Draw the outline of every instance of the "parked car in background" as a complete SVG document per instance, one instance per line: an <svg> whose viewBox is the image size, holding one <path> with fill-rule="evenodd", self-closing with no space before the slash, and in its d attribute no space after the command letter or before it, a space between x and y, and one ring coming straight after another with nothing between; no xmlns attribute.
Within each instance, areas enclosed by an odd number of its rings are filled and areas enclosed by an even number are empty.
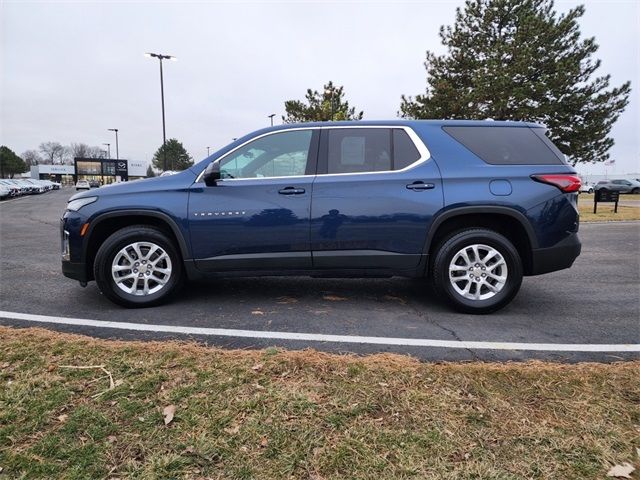
<svg viewBox="0 0 640 480"><path fill-rule="evenodd" d="M24 179L23 181L31 185L33 189L33 193L37 193L38 194L43 193L49 190L49 188L39 180L33 179Z"/></svg>
<svg viewBox="0 0 640 480"><path fill-rule="evenodd" d="M594 192L596 184L591 182L587 182L582 184L580 188L579 193L586 193L591 194Z"/></svg>
<svg viewBox="0 0 640 480"><path fill-rule="evenodd" d="M5 199L11 196L11 192L10 188L3 184L0 184L0 199L4 200Z"/></svg>
<svg viewBox="0 0 640 480"><path fill-rule="evenodd" d="M615 179L611 180L607 180L599 181L596 185L595 190L616 191L621 193L625 193L640 194L640 181L633 180L619 179Z"/></svg>
<svg viewBox="0 0 640 480"><path fill-rule="evenodd" d="M15 183L11 180L7 179L0 179L0 185L4 186L5 188L9 189L11 198L12 197L19 196L23 194L23 192L20 186Z"/></svg>
<svg viewBox="0 0 640 480"><path fill-rule="evenodd" d="M90 180L89 183L90 188L99 188L101 186L99 181L95 180Z"/></svg>
<svg viewBox="0 0 640 480"><path fill-rule="evenodd" d="M20 186L23 191L23 194L32 194L39 193L39 189L32 183L24 179L13 179L13 180L16 184Z"/></svg>
<svg viewBox="0 0 640 480"><path fill-rule="evenodd" d="M308 275L314 277L429 277L438 295L460 311L485 314L503 308L516 296L524 277L569 268L580 253L577 193L582 182L539 124L516 122L396 120L388 121L304 123L272 127L249 134L180 173L78 193L70 199L60 224L63 275L78 280L83 287L94 278L105 297L128 308L157 305L176 294L184 280L208 276Z"/></svg>
<svg viewBox="0 0 640 480"><path fill-rule="evenodd" d="M89 182L85 180L79 180L76 184L76 190L90 190L91 187L90 186Z"/></svg>
<svg viewBox="0 0 640 480"><path fill-rule="evenodd" d="M45 180L47 179L43 180L40 180L40 182L47 186L49 190L56 190L60 188L60 184L56 182L49 180Z"/></svg>

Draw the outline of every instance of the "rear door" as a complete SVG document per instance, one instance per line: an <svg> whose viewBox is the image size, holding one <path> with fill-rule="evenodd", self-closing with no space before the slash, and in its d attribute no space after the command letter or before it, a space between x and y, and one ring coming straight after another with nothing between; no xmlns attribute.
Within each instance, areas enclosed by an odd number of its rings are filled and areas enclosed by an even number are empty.
<svg viewBox="0 0 640 480"><path fill-rule="evenodd" d="M273 132L250 141L219 159L222 177L215 186L209 187L199 181L192 186L189 203L189 223L194 259L198 268L205 271L244 270L248 271L311 268L311 260L309 236L311 191L316 165L319 131L311 129L295 129Z"/></svg>
<svg viewBox="0 0 640 480"><path fill-rule="evenodd" d="M443 205L441 181L438 169L421 140L409 127L329 127L322 130L318 172L314 185L311 221L311 245L314 268L372 268L410 269L417 266L420 261L428 229L433 216Z"/></svg>

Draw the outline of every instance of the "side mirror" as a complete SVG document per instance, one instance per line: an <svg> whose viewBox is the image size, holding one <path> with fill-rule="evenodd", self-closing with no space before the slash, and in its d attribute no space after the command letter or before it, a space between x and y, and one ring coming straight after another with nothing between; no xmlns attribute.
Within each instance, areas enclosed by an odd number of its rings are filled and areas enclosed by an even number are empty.
<svg viewBox="0 0 640 480"><path fill-rule="evenodd" d="M221 179L220 166L219 162L211 162L205 170L203 177L205 184L210 187L217 185L217 180Z"/></svg>

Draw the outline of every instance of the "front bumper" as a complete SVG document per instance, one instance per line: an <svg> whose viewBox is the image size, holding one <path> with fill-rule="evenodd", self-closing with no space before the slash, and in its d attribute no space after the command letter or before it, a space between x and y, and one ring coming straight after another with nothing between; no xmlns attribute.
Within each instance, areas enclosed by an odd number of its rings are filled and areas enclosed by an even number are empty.
<svg viewBox="0 0 640 480"><path fill-rule="evenodd" d="M569 236L552 247L532 250L532 267L529 275L538 275L564 269L571 267L575 260L581 254L581 243L577 234L572 232Z"/></svg>
<svg viewBox="0 0 640 480"><path fill-rule="evenodd" d="M79 254L82 250L81 241L78 240L78 225L82 224L82 219L76 214L66 211L60 223L60 229L62 265L62 272L64 276L84 283L91 280L88 275L86 265L83 256Z"/></svg>
<svg viewBox="0 0 640 480"><path fill-rule="evenodd" d="M62 269L63 275L69 278L83 282L88 282L89 280L87 275L85 263L76 263L69 261L62 260Z"/></svg>

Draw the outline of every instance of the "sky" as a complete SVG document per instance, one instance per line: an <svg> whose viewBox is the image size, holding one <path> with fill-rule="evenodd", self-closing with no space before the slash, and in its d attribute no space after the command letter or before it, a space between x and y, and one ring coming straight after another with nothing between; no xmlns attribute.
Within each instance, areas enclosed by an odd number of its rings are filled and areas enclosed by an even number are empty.
<svg viewBox="0 0 640 480"><path fill-rule="evenodd" d="M329 80L344 86L347 99L369 119L396 119L402 94L413 95L425 92L426 75L423 63L426 50L443 53L438 33L440 26L453 24L456 9L464 1L315 1L151 2L108 1L38 2L3 0L0 4L0 142L19 154L46 141L81 142L98 146L109 142L115 158L115 138L108 128L119 128L119 157L148 162L163 141L158 60L144 57L145 51L175 55L178 61L164 63L164 78L167 138L179 138L196 161L240 136L269 125L268 115L274 113L279 124L286 100L303 98L307 88L321 90ZM632 80L631 102L611 131L616 145L609 151L616 164L607 173L640 173L640 0L558 0L555 8L562 13L583 2L587 11L580 21L583 36L595 36L600 48L596 56L603 61L598 74L611 74L612 86ZM604 165L592 165L578 170L590 175L604 173Z"/></svg>

